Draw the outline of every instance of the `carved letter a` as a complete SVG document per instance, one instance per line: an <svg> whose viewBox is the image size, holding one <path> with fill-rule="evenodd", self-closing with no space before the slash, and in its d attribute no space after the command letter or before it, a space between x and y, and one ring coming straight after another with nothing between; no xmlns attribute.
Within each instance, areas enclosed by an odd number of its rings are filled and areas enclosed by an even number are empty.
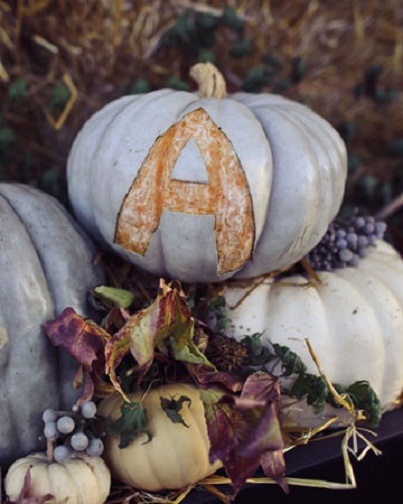
<svg viewBox="0 0 403 504"><path fill-rule="evenodd" d="M187 114L157 139L151 148L123 202L118 216L114 241L125 248L141 255L145 255L153 234L158 228L163 210L196 215L214 215L217 253L217 273L222 274L239 269L251 258L255 236L255 232L252 203L248 184L243 170L232 144L225 134L220 130L203 109L199 108ZM181 152L190 139L195 140L205 164L209 183L204 183L172 179L171 175Z"/></svg>

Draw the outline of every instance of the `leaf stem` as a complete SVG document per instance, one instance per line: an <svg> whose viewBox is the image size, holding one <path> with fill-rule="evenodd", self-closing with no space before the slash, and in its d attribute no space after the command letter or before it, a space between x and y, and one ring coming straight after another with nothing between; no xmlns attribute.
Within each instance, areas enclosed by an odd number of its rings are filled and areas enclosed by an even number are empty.
<svg viewBox="0 0 403 504"><path fill-rule="evenodd" d="M49 439L47 439L47 448L46 452L47 458L49 462L53 462L54 460L54 442Z"/></svg>

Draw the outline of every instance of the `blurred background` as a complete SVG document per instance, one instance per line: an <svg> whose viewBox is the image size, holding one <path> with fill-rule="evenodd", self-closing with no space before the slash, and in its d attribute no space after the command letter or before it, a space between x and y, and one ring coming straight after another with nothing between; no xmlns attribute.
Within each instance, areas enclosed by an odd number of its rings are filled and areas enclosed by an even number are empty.
<svg viewBox="0 0 403 504"><path fill-rule="evenodd" d="M349 174L343 211L356 207L387 218L390 238L399 249L403 249L401 197L403 190L403 5L401 0L247 0L207 1L181 0L0 0L0 177L35 185L56 196L67 205L65 177L66 158L76 133L90 115L107 102L124 94L141 93L164 87L194 91L196 86L188 75L189 67L199 61L213 61L224 73L229 91L271 92L281 94L308 105L336 127L346 142L349 154Z"/></svg>
<svg viewBox="0 0 403 504"><path fill-rule="evenodd" d="M305 104L328 120L339 132L346 143L349 156L349 173L342 212L348 212L357 207L366 213L374 213L388 223L389 239L403 254L403 4L401 0L231 0L223 1L167 0L0 0L0 180L12 180L34 185L55 196L68 207L65 172L68 153L76 134L88 117L109 101L125 94L144 93L164 87L194 91L197 85L188 77L189 68L198 61L211 61L223 72L230 92L241 90L258 93L277 93ZM388 457L377 465L372 461L357 471L363 493L316 493L293 492L303 502L340 502L361 502L377 488L392 487L392 468L398 466L402 443L400 438L400 444L392 442ZM292 502L274 492L277 502Z"/></svg>

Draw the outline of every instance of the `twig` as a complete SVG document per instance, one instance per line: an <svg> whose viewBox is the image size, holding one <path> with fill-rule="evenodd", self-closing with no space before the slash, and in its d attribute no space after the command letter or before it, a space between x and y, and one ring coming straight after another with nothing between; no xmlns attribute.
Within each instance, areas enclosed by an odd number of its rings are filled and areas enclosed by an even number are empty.
<svg viewBox="0 0 403 504"><path fill-rule="evenodd" d="M395 213L403 207L403 193L402 193L393 200L381 210L376 214L376 219L379 220L385 220Z"/></svg>

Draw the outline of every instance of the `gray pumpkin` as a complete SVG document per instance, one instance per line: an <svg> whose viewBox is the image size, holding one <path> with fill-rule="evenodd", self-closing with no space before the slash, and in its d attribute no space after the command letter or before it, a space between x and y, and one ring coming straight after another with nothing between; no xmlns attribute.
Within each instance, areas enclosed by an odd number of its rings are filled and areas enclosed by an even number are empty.
<svg viewBox="0 0 403 504"><path fill-rule="evenodd" d="M18 184L0 183L0 465L6 466L19 457L41 448L44 442L40 438L43 427L42 412L47 408L70 408L77 398L72 382L78 365L68 354L53 347L42 329L43 324L56 316L66 307L72 307L82 315L87 315L87 291L103 281L103 271L94 265L95 247L60 203L54 198L34 188Z"/></svg>

